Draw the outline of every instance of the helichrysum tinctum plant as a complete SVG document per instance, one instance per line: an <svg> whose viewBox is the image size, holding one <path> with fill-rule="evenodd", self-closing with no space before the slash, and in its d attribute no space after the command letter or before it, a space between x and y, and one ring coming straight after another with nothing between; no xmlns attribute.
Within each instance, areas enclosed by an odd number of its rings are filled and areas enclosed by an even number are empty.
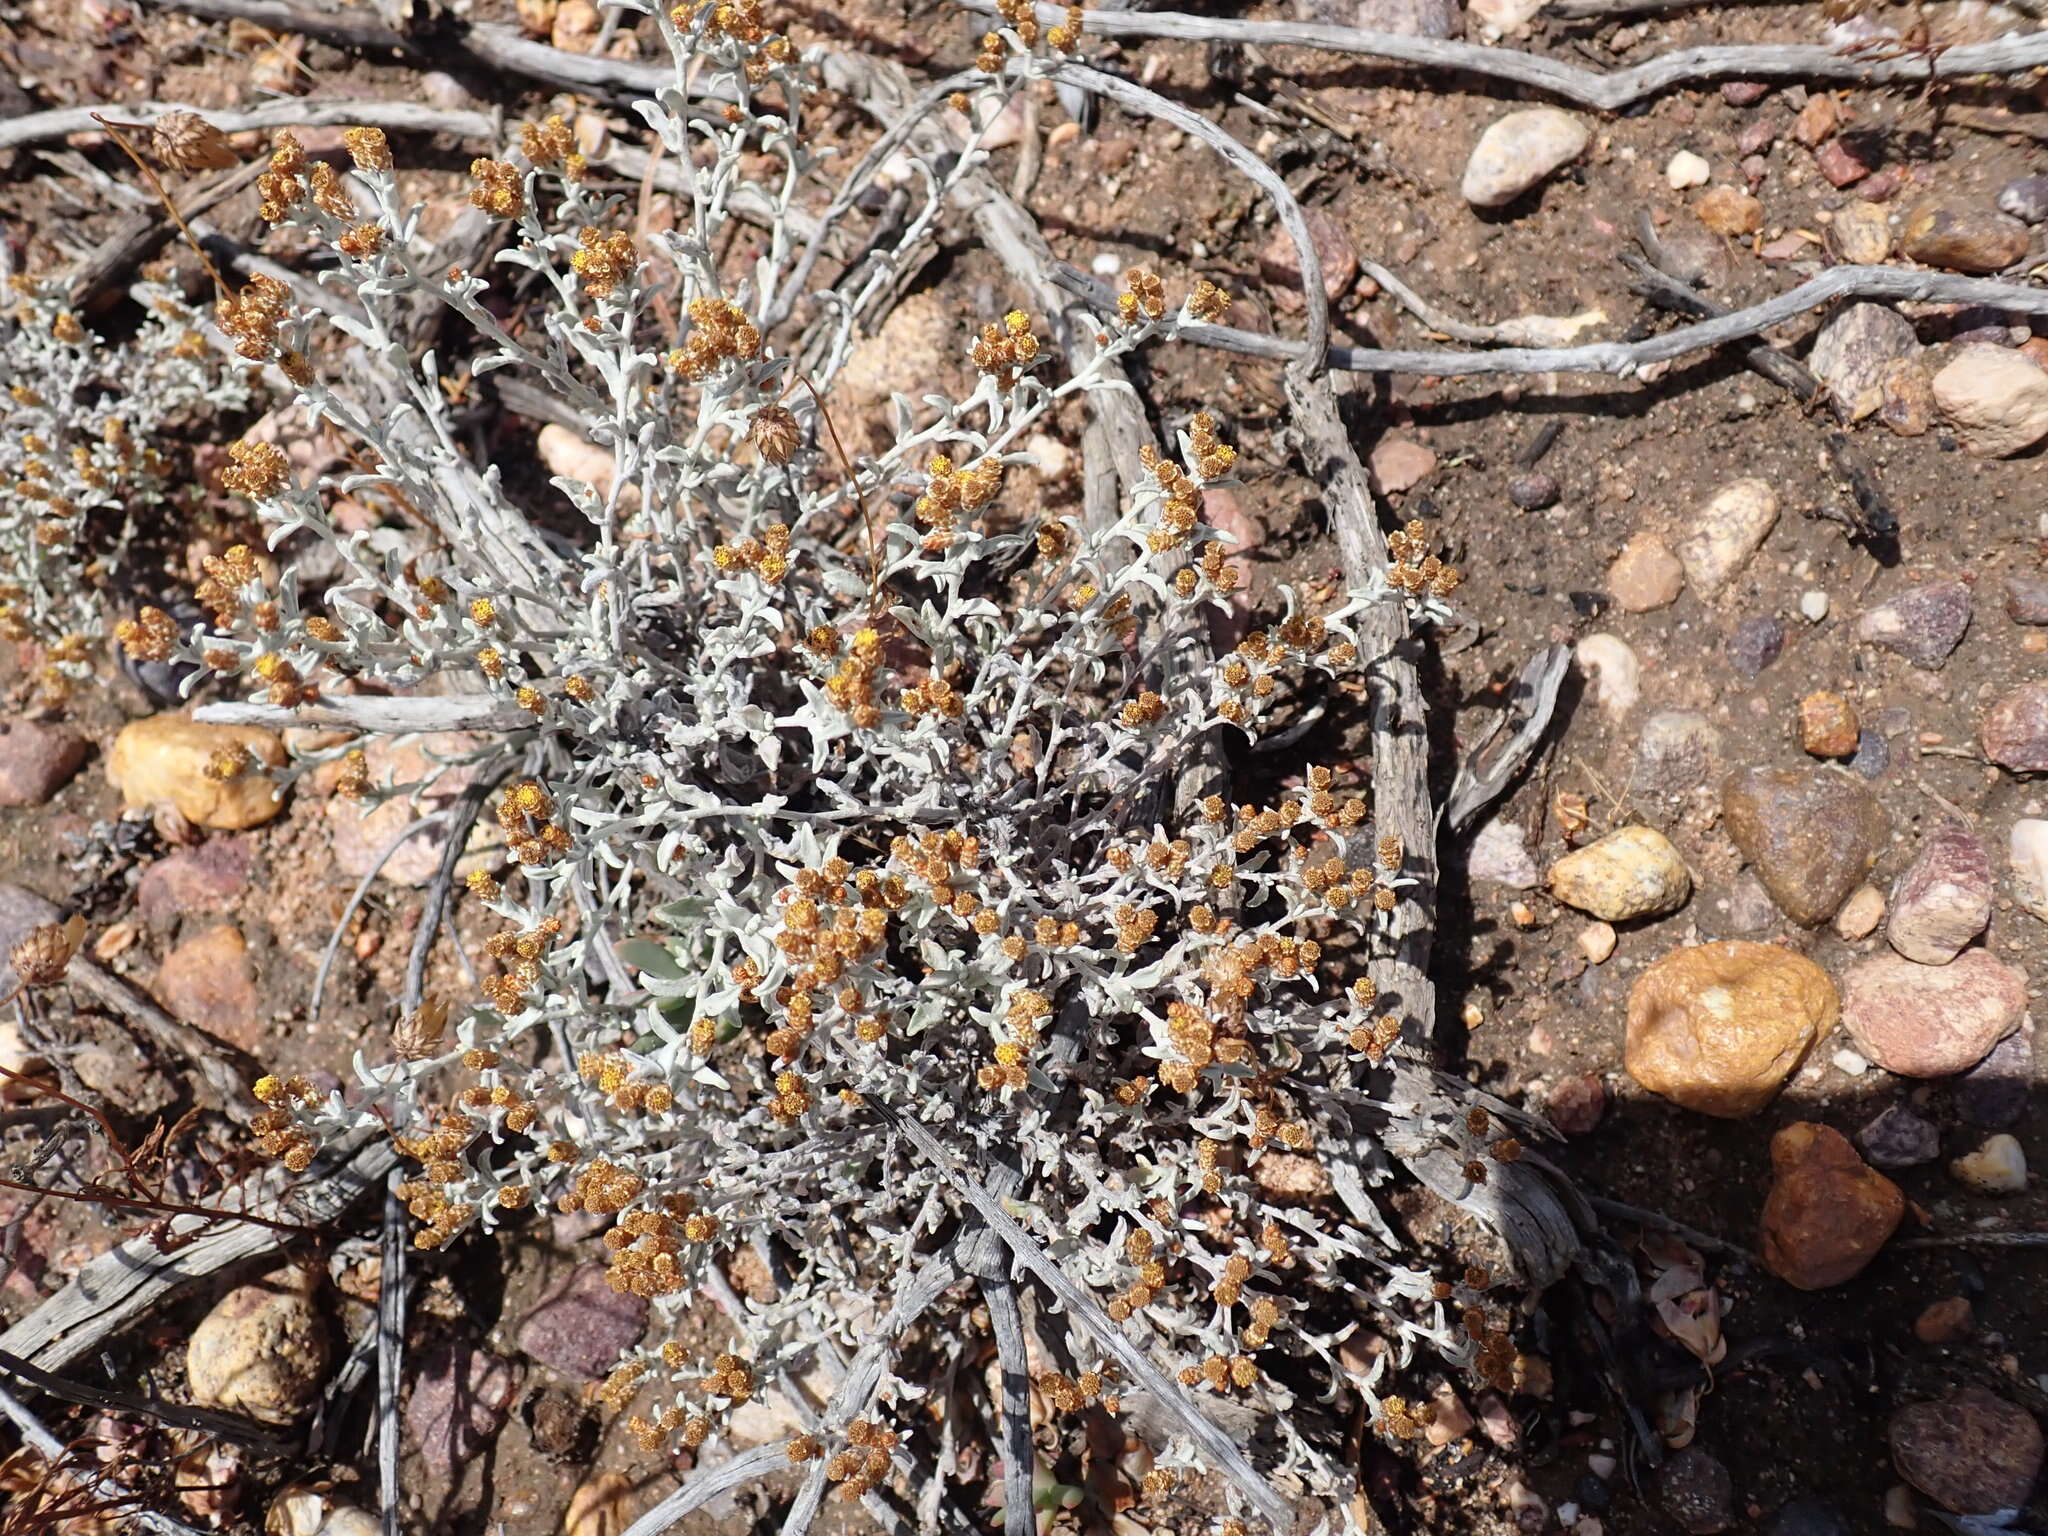
<svg viewBox="0 0 2048 1536"><path fill-rule="evenodd" d="M121 562L139 519L165 500L175 459L161 432L179 414L238 409L248 401L247 385L223 366L199 330L199 317L160 285L142 284L134 291L144 313L140 327L123 344L109 344L89 330L53 286L18 276L0 294L0 637L41 641L48 661L42 692L61 696L69 680L89 671L88 645L104 631L109 587L121 578Z"/></svg>
<svg viewBox="0 0 2048 1536"><path fill-rule="evenodd" d="M673 159L694 168L676 231L637 237L631 208L592 187L557 123L473 167L476 205L508 222L500 265L543 297L516 339L484 274L424 266L401 171L380 134L351 133L352 175L325 171L283 138L262 184L267 213L317 236L359 309L328 322L257 282L223 303L220 320L245 358L277 366L308 408L354 439L359 473L303 484L274 450L238 445L231 482L272 527L331 547L345 574L316 593L230 550L205 596L215 622L178 643L282 719L307 706L366 722L417 685L415 726L467 726L506 862L466 886L497 920L475 996L422 1000L340 1094L268 1077L257 1129L268 1150L302 1167L333 1133L390 1123L415 1170L404 1188L423 1248L542 1209L599 1217L612 1284L653 1300L663 1326L724 1282L723 1261L751 1249L773 1275L772 1298L735 1304L735 1344L709 1358L660 1338L624 1359L603 1390L647 1446L724 1436L738 1407L811 1365L882 1350L784 1451L821 1493L943 1502L962 1427L920 1402L940 1378L979 1381L986 1315L1011 1359L1012 1261L1027 1252L1079 1289L1062 1310L1033 1309L1047 1467L1081 1443L1086 1413L1127 1412L1152 1454L1139 1498L1216 1474L1218 1506L1271 1517L1284 1497L1348 1498L1342 1423L1316 1404L1337 1383L1336 1345L1362 1324L1386 1338L1362 1386L1387 1433L1411 1434L1427 1415L1376 1389L1417 1342L1504 1383L1513 1351L1481 1270L1438 1274L1402 1259L1330 1193L1333 1164L1374 1183L1364 1078L1401 1033L1359 968L1409 875L1405 849L1376 825L1354 770L1272 754L1241 795L1215 769L1371 663L1351 621L1378 603L1422 614L1457 583L1415 526L1402 531L1390 580L1315 611L1292 597L1234 645L1212 647L1206 611L1234 600L1241 572L1203 511L1236 455L1207 415L1134 470L1138 490L1107 527L1046 513L1009 489L1022 442L1099 373L1065 368L1040 318L1012 310L976 326L964 399L931 401L875 457L844 463L816 404L846 352L856 310L799 211L822 177L806 147L803 68L750 4L686 6L653 15L691 86L639 105ZM453 351L415 366L400 338L400 307L426 293L471 324L470 372L521 371L614 456L608 484L555 481L575 520L521 505L463 447L446 406ZM1208 282L1175 299L1156 275L1132 272L1099 356L1117 358L1227 304ZM336 496L404 508L426 532L408 561L333 529ZM1478 1182L1512 1147L1485 1111L1436 1131ZM327 379L315 330L335 324L384 394L370 400ZM944 1313L913 1367L887 1352L921 1310ZM337 747L343 792L377 800L359 744ZM902 241L919 239L948 183L935 169ZM752 260L720 260L743 208ZM921 385L931 360L903 358L905 386Z"/></svg>

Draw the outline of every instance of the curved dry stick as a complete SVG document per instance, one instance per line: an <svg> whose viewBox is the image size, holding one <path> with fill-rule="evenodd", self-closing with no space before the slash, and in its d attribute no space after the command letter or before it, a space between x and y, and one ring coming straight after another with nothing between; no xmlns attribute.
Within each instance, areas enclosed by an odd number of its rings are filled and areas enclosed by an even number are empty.
<svg viewBox="0 0 2048 1536"><path fill-rule="evenodd" d="M895 1299L888 1314L846 1368L844 1376L819 1417L820 1428L836 1431L864 1412L879 1387L887 1364L905 1330L925 1314L960 1273L950 1252L931 1253ZM823 1497L828 1479L827 1461L818 1457L783 1522L783 1536L806 1536Z"/></svg>
<svg viewBox="0 0 2048 1536"><path fill-rule="evenodd" d="M449 811L444 809L430 813L408 824L383 847L355 888L337 921L330 940L323 953L317 970L309 1005L309 1017L317 1021L327 980L349 922L382 868L394 856L401 845L412 837L448 819Z"/></svg>
<svg viewBox="0 0 2048 1536"><path fill-rule="evenodd" d="M1437 375L1580 373L1631 376L1647 365L1741 340L1843 298L1980 305L2018 313L2048 314L2048 288L1904 267L1836 267L1756 306L1692 325L1681 326L1636 343L1602 342L1564 348L1506 348L1481 352L1374 349L1331 344L1327 364L1332 370ZM1179 329L1178 339L1276 361L1291 362L1305 355L1301 343L1229 327L1190 324ZM1063 266L1054 272L1055 281L1110 314L1115 296L1105 283Z"/></svg>
<svg viewBox="0 0 2048 1536"><path fill-rule="evenodd" d="M629 1526L623 1536L660 1536L688 1514L726 1492L788 1465L787 1447L781 1443L756 1447L727 1461L700 1469L685 1483Z"/></svg>
<svg viewBox="0 0 2048 1536"><path fill-rule="evenodd" d="M1619 72L1599 73L1523 51L1320 24L1229 20L1172 12L1115 12L1091 8L1083 13L1084 31L1100 36L1256 44L1262 47L1296 47L1380 59L1421 68L1464 72L1510 82L1588 107L1614 112L1679 84L1734 79L1825 80L1864 84L1913 83L1972 75L2018 73L2048 65L2048 33L2024 35L1945 50L1934 64L1922 58L1867 59L1812 45L1709 46L1675 50ZM1064 24L1064 9L1040 2L1039 18L1047 26ZM981 14L995 14L994 0L957 0L963 7Z"/></svg>
<svg viewBox="0 0 2048 1536"><path fill-rule="evenodd" d="M400 1003L407 1014L421 1006L426 971L436 935L440 929L457 868L466 850L470 833L489 794L509 771L508 767L495 774L481 772L462 792L454 806L448 808L451 815L447 841L428 889L408 960Z"/></svg>
<svg viewBox="0 0 2048 1536"><path fill-rule="evenodd" d="M1328 303L1319 256L1298 202L1284 180L1254 152L1213 123L1178 102L1135 83L1082 64L1063 61L1050 71L1053 79L1110 99L1136 113L1161 119L1201 140L1269 195L1296 251L1306 312L1305 340L1297 345L1299 359L1313 371L1321 371L1328 348Z"/></svg>

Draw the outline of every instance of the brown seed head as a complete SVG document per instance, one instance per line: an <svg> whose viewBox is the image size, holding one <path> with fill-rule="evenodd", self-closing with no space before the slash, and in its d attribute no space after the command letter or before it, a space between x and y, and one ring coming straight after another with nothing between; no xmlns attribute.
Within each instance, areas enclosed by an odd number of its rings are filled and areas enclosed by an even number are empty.
<svg viewBox="0 0 2048 1536"><path fill-rule="evenodd" d="M63 978L83 936L85 924L82 916L75 915L65 922L38 925L12 947L9 953L9 960L22 985L27 988L38 988L53 985Z"/></svg>
<svg viewBox="0 0 2048 1536"><path fill-rule="evenodd" d="M156 159L171 170L186 174L202 171L225 169L240 162L225 133L196 114L185 111L173 111L158 118L151 130L150 147Z"/></svg>

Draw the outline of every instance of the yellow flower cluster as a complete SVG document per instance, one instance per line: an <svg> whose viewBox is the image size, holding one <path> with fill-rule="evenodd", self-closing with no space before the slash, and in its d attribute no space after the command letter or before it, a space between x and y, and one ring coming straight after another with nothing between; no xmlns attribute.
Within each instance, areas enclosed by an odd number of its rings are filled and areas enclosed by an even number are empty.
<svg viewBox="0 0 2048 1536"><path fill-rule="evenodd" d="M969 349L970 360L979 372L991 375L1007 386L1019 372L1031 366L1040 356L1040 343L1032 331L1030 317L1021 311L1011 311L1005 315L1000 325L994 322L983 325L979 336Z"/></svg>
<svg viewBox="0 0 2048 1536"><path fill-rule="evenodd" d="M1462 573L1428 552L1428 527L1418 518L1388 537L1389 550L1394 562L1388 573L1388 583L1395 589L1414 597L1430 596L1447 597L1462 583Z"/></svg>
<svg viewBox="0 0 2048 1536"><path fill-rule="evenodd" d="M750 361L761 355L762 337L743 309L727 300L709 297L692 300L686 310L693 327L683 346L670 351L664 360L670 369L688 382L700 382L728 363Z"/></svg>
<svg viewBox="0 0 2048 1536"><path fill-rule="evenodd" d="M785 524L774 524L763 530L760 540L747 538L734 545L720 544L713 549L713 562L721 572L729 573L751 569L768 582L779 582L788 574L791 531Z"/></svg>
<svg viewBox="0 0 2048 1536"><path fill-rule="evenodd" d="M584 227L579 232L579 247L571 256L571 267L578 274L587 295L595 299L608 298L630 279L637 265L637 255L632 238L623 232L606 232L593 227Z"/></svg>
<svg viewBox="0 0 2048 1536"><path fill-rule="evenodd" d="M476 208L496 218L509 219L518 217L524 209L523 177L517 167L508 162L477 156L469 165L469 174L476 184L469 194L469 201Z"/></svg>
<svg viewBox="0 0 2048 1536"><path fill-rule="evenodd" d="M1001 487L1001 465L991 456L968 468L957 468L949 455L935 455L927 465L927 485L912 507L916 519L930 530L922 544L927 553L938 553L951 546L957 521L963 516L977 512L994 500Z"/></svg>
<svg viewBox="0 0 2048 1536"><path fill-rule="evenodd" d="M898 1443L898 1435L864 1419L855 1419L846 1428L848 1448L836 1453L826 1464L827 1478L839 1486L840 1498L850 1501L860 1500L887 1476L891 1463L890 1453Z"/></svg>

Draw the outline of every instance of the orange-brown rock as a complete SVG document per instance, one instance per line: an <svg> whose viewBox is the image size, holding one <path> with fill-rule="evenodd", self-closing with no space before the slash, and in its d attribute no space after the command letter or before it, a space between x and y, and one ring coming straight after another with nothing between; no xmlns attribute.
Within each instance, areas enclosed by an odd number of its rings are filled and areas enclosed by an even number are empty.
<svg viewBox="0 0 2048 1536"><path fill-rule="evenodd" d="M1661 957L1638 977L1629 998L1625 1060L1627 1070L1641 1085L1687 1108L1726 1118L1743 1118L1762 1109L1812 1048L1837 1022L1840 1002L1832 980L1812 962L1772 945L1743 941L1725 941L1677 949Z"/></svg>
<svg viewBox="0 0 2048 1536"><path fill-rule="evenodd" d="M133 721L120 731L108 756L107 775L130 809L151 809L168 804L197 827L240 831L273 820L282 808L276 785L264 771L285 766L284 747L274 733L257 727L204 724L173 711Z"/></svg>
<svg viewBox="0 0 2048 1536"><path fill-rule="evenodd" d="M242 933L231 924L221 924L187 939L165 956L153 986L154 993L173 1015L245 1050L254 1050L260 1039L259 1000Z"/></svg>
<svg viewBox="0 0 2048 1536"><path fill-rule="evenodd" d="M1819 1290L1844 1283L1863 1271L1888 1240L1904 1215L1905 1197L1894 1183L1867 1165L1846 1138L1828 1126L1801 1121L1784 1128L1774 1137L1770 1148L1775 1178L1763 1211L1762 1254L1765 1265L1780 1278L1802 1290Z"/></svg>
<svg viewBox="0 0 2048 1536"><path fill-rule="evenodd" d="M1800 741L1803 750L1812 756L1826 758L1849 757L1857 751L1860 738L1860 725L1853 707L1843 695L1830 691L1816 691L1803 697L1799 706Z"/></svg>

